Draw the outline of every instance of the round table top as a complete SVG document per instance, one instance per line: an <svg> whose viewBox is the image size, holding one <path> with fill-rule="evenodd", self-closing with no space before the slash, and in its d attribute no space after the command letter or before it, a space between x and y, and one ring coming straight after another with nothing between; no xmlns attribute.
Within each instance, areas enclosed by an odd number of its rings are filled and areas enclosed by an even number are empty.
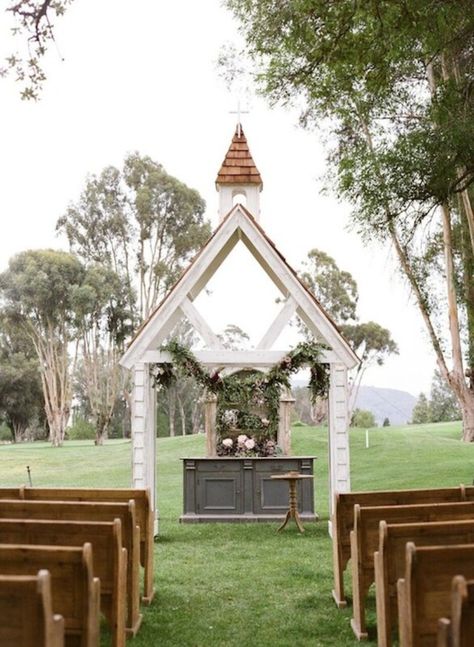
<svg viewBox="0 0 474 647"><path fill-rule="evenodd" d="M299 480L307 478L314 478L314 476L309 474L303 474L296 472L289 472L287 473L275 475L271 475L270 479L281 480Z"/></svg>

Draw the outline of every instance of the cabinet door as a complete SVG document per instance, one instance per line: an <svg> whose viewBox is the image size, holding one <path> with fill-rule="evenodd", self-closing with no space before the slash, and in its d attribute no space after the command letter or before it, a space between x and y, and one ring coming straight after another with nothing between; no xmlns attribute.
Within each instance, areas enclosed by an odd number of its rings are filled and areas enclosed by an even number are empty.
<svg viewBox="0 0 474 647"><path fill-rule="evenodd" d="M197 486L196 490L197 498L197 514L210 514L214 515L225 514L241 514L243 510L242 499L242 473L238 465L233 470L229 464L227 469L212 470L207 470L199 471L197 475Z"/></svg>
<svg viewBox="0 0 474 647"><path fill-rule="evenodd" d="M255 514L261 514L284 515L289 507L289 485L287 481L270 479L272 475L281 474L293 470L297 471L299 466L297 461L292 459L284 460L280 459L277 461L267 461L257 462L255 468ZM301 482L297 482L298 506L301 512Z"/></svg>

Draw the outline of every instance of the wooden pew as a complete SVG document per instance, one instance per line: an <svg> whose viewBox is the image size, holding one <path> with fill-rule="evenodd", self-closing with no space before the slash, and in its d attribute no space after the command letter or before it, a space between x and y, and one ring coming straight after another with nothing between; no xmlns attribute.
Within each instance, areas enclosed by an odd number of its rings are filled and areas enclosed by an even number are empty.
<svg viewBox="0 0 474 647"><path fill-rule="evenodd" d="M460 573L470 579L474 577L474 544L450 546L433 546L417 547L409 541L406 547L406 568L404 578L399 579L397 585L399 616L400 647L430 647L436 644L439 618L451 614L451 594L453 577Z"/></svg>
<svg viewBox="0 0 474 647"><path fill-rule="evenodd" d="M358 504L362 507L434 503L441 502L453 502L466 500L465 486L430 489L420 489L352 492L335 494L333 512L331 519L332 532L334 587L332 594L337 606L341 608L347 605L344 590L343 574L351 555L350 533L354 525L354 505ZM474 486L471 493L474 500Z"/></svg>
<svg viewBox="0 0 474 647"><path fill-rule="evenodd" d="M365 601L370 585L375 581L374 564L374 553L378 550L379 538L379 527L380 521L385 520L388 524L403 523L420 523L433 521L462 520L474 519L474 502L460 502L458 503L440 503L397 506L363 507L357 504L354 507L354 528L351 532L351 552L353 607L353 617L351 621L351 626L356 636L359 640L367 638L365 615Z"/></svg>
<svg viewBox="0 0 474 647"><path fill-rule="evenodd" d="M106 503L46 501L6 500L0 500L0 519L20 519L80 521L103 522L110 522L117 518L121 520L122 530L122 542L127 551L127 612L126 631L127 635L136 635L142 622L142 616L139 609L140 594L139 589L139 528L136 523L135 516L135 504L133 500L126 503Z"/></svg>
<svg viewBox="0 0 474 647"><path fill-rule="evenodd" d="M389 524L385 521L380 521L379 532L379 546L374 555L376 594L378 647L391 647L391 635L396 626L398 616L397 597L396 588L398 579L404 577L405 567L406 545L411 540L417 547L426 546L466 544L474 543L474 520L463 521L449 520L450 521L401 524Z"/></svg>
<svg viewBox="0 0 474 647"><path fill-rule="evenodd" d="M40 570L36 576L8 575L0 575L0 646L5 647L64 647L64 620L61 615L53 614L51 596L51 584L50 575L47 570Z"/></svg>
<svg viewBox="0 0 474 647"><path fill-rule="evenodd" d="M87 542L82 548L68 547L13 545L0 545L0 573L4 575L33 575L42 569L49 570L51 577L52 606L55 613L60 613L64 618L66 647L98 647L100 626L100 580L93 577L92 562L92 547Z"/></svg>
<svg viewBox="0 0 474 647"><path fill-rule="evenodd" d="M135 500L136 522L140 529L140 562L144 569L144 590L142 599L145 604L150 604L155 594L154 585L154 517L151 509L150 498L148 489L116 488L42 488L22 487L18 495L26 500L53 500L93 502L126 503L130 500Z"/></svg>
<svg viewBox="0 0 474 647"><path fill-rule="evenodd" d="M458 575L453 578L451 597L451 614L450 619L446 618L440 618L438 622L438 638L437 647L472 647L474 644L474 580L467 580L464 576Z"/></svg>
<svg viewBox="0 0 474 647"><path fill-rule="evenodd" d="M100 578L101 600L101 608L109 624L111 630L113 647L125 647L126 592L126 568L127 560L126 549L122 547L122 534L120 518L110 522L64 521L9 519L0 521L0 544L48 545L81 547L88 542L92 545L93 567L93 576Z"/></svg>

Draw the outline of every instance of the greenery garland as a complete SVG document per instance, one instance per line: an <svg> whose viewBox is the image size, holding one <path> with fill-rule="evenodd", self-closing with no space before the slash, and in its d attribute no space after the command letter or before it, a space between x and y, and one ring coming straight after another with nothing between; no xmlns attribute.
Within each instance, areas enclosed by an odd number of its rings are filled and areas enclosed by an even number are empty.
<svg viewBox="0 0 474 647"><path fill-rule="evenodd" d="M188 348L173 340L160 349L172 355L173 363L154 364L151 368L151 374L156 388L168 387L177 381L179 376L193 377L204 388L217 396L217 407L216 426L219 439L218 452L222 454L235 454L237 445L236 438L240 439L240 453L246 455L271 455L275 453L279 418L279 405L282 387L290 388L290 376L306 365L310 367L310 380L308 385L313 403L318 396L326 397L328 391L329 379L328 365L320 362L322 346L314 342L301 342L266 373L262 373L254 370L243 370L229 376L221 377L218 371L209 374ZM244 446L243 440L247 435L251 437L248 446ZM234 440L231 446L221 441L230 439Z"/></svg>

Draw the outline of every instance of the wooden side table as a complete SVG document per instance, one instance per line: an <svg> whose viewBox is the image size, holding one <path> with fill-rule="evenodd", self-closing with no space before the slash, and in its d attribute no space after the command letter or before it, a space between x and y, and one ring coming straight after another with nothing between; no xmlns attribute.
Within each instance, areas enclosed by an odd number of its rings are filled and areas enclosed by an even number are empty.
<svg viewBox="0 0 474 647"><path fill-rule="evenodd" d="M289 484L289 509L286 514L284 522L278 529L279 532L286 526L289 520L293 518L297 527L302 534L305 531L301 521L298 510L297 491L297 481L309 478L313 479L313 475L305 474L301 474L297 472L289 472L284 474L272 475L270 479L279 480L286 480Z"/></svg>

